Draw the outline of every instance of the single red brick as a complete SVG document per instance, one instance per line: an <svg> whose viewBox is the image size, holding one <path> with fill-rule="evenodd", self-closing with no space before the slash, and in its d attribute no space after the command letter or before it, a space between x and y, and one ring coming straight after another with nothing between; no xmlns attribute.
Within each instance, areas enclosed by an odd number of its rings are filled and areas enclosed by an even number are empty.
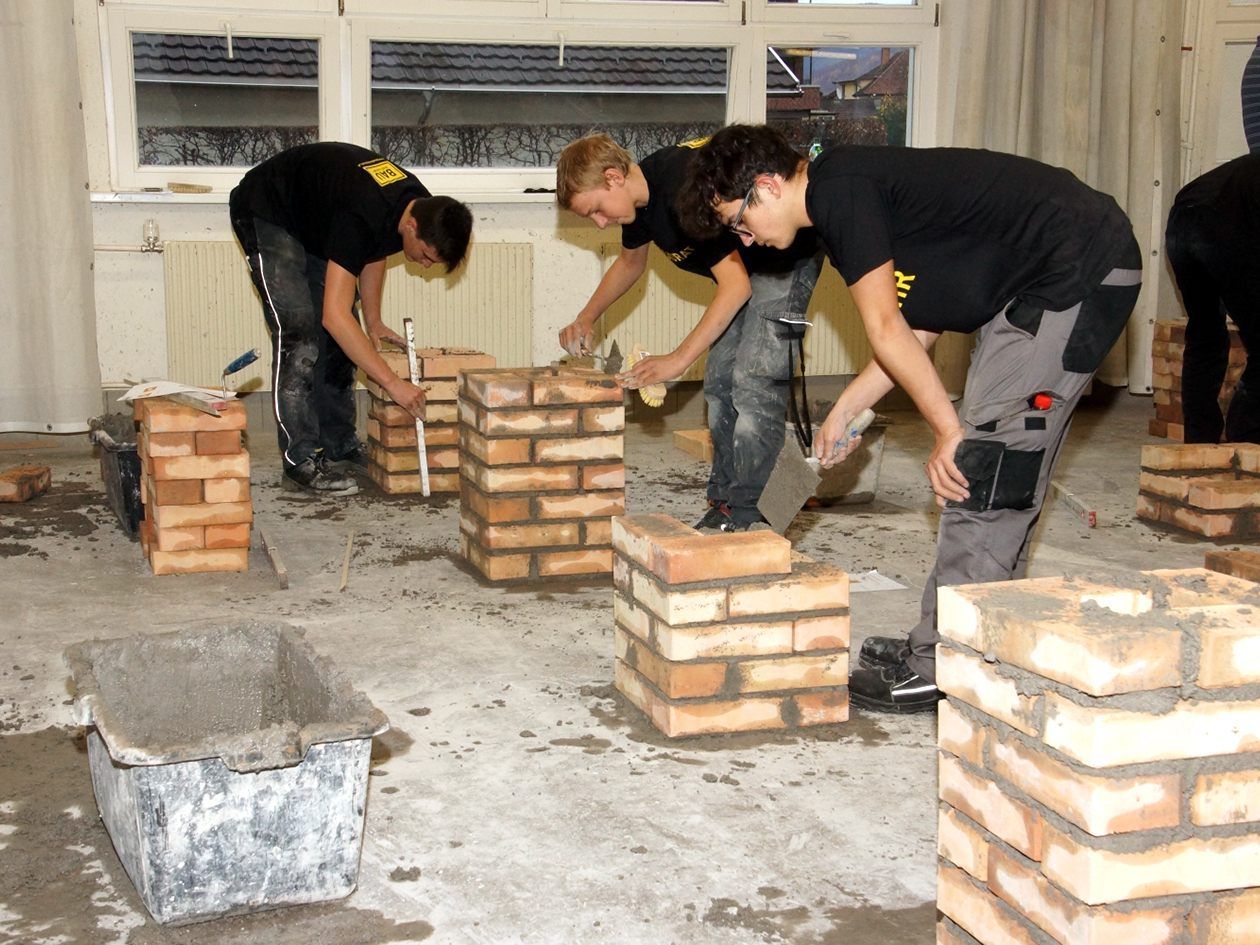
<svg viewBox="0 0 1260 945"><path fill-rule="evenodd" d="M592 492L575 495L539 496L534 499L537 517L541 519L580 518L620 515L624 512L625 504L624 490Z"/></svg>
<svg viewBox="0 0 1260 945"><path fill-rule="evenodd" d="M482 463L493 466L527 464L531 462L531 447L532 441L528 438L486 438L469 426L461 426L460 445L462 451L474 457Z"/></svg>
<svg viewBox="0 0 1260 945"><path fill-rule="evenodd" d="M246 430L246 414L243 402L234 399L217 406L220 415L216 417L191 407L159 397L143 399L142 422L148 433L187 432L227 430Z"/></svg>
<svg viewBox="0 0 1260 945"><path fill-rule="evenodd" d="M582 462L604 460L620 460L624 452L623 435L569 437L557 438L541 438L534 440L533 459L536 463Z"/></svg>
<svg viewBox="0 0 1260 945"><path fill-rule="evenodd" d="M213 503L230 502L246 502L250 500L250 480L246 478L217 478L200 481L205 502Z"/></svg>
<svg viewBox="0 0 1260 945"><path fill-rule="evenodd" d="M152 473L155 479L201 479L224 478L248 478L250 474L249 452L224 455L151 457Z"/></svg>
<svg viewBox="0 0 1260 945"><path fill-rule="evenodd" d="M531 518L530 498L521 497L493 497L481 492L470 480L463 478L460 489L461 499L461 507L467 507L486 523L520 522Z"/></svg>
<svg viewBox="0 0 1260 945"><path fill-rule="evenodd" d="M520 580L530 576L532 556L528 554L491 554L471 540L465 532L460 534L461 556L491 581Z"/></svg>
<svg viewBox="0 0 1260 945"><path fill-rule="evenodd" d="M205 547L209 549L248 548L250 544L250 523L237 523L228 525L213 525L205 527Z"/></svg>
<svg viewBox="0 0 1260 945"><path fill-rule="evenodd" d="M466 372L460 375L460 397L469 399L487 408L520 407L531 406L532 382L526 373L513 369L498 369L490 371Z"/></svg>
<svg viewBox="0 0 1260 945"><path fill-rule="evenodd" d="M1260 552L1245 550L1230 550L1228 551L1207 551L1205 557L1205 567L1217 572L1255 582L1260 582Z"/></svg>
<svg viewBox="0 0 1260 945"><path fill-rule="evenodd" d="M202 431L195 433L195 453L200 455L217 454L233 454L241 452L243 448L240 430L225 430L223 431Z"/></svg>
<svg viewBox="0 0 1260 945"><path fill-rule="evenodd" d="M586 549L569 551L539 552L536 557L539 577L570 575L609 574L612 569L612 548L603 549Z"/></svg>
<svg viewBox="0 0 1260 945"><path fill-rule="evenodd" d="M248 570L248 548L234 548L232 549L205 549L171 552L153 550L150 557L150 565L155 575L211 572L243 572Z"/></svg>
<svg viewBox="0 0 1260 945"><path fill-rule="evenodd" d="M151 457L191 456L196 454L196 433L151 433L141 430L138 441L138 447L142 452ZM239 431L226 431L235 432L239 437Z"/></svg>
<svg viewBox="0 0 1260 945"><path fill-rule="evenodd" d="M623 405L616 406L583 408L581 412L583 432L615 432L623 430L625 426L625 410Z"/></svg>
<svg viewBox="0 0 1260 945"><path fill-rule="evenodd" d="M203 503L195 505L150 506L155 526L162 528L174 528L251 522L253 518L252 505L248 501L234 503Z"/></svg>
<svg viewBox="0 0 1260 945"><path fill-rule="evenodd" d="M557 371L553 369L536 369L532 377L533 385L532 402L539 406L567 404L623 403L623 391L611 376L600 372L584 372L573 370Z"/></svg>
<svg viewBox="0 0 1260 945"><path fill-rule="evenodd" d="M205 529L201 527L189 527L185 528L158 528L154 530L153 543L158 550L165 552L173 552L204 548L205 544L204 535Z"/></svg>
<svg viewBox="0 0 1260 945"><path fill-rule="evenodd" d="M25 465L11 468L0 474L0 502L13 503L24 502L47 491L51 485L51 470L48 466Z"/></svg>
<svg viewBox="0 0 1260 945"><path fill-rule="evenodd" d="M158 505L193 505L206 501L203 492L203 484L206 480L195 479L181 480L150 480L152 499ZM211 482L225 481L232 482L240 480L207 480Z"/></svg>

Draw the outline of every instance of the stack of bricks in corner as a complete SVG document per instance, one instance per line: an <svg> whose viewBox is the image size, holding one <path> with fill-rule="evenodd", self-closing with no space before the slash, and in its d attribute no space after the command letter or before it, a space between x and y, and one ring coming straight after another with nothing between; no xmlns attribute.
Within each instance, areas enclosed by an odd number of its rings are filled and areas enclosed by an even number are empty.
<svg viewBox="0 0 1260 945"><path fill-rule="evenodd" d="M455 493L459 491L457 377L461 371L494 368L494 356L463 348L424 348L416 351L420 385L426 392L425 442L431 493ZM418 457L415 418L389 398L379 385L367 380L371 401L367 425L369 462L369 475L382 491L389 494L420 493L422 489ZM403 378L409 377L409 364L405 353L382 351L381 356L396 374Z"/></svg>
<svg viewBox="0 0 1260 945"><path fill-rule="evenodd" d="M939 709L938 929L939 945L1156 945L1260 942L1260 658L1260 587L1210 570L1151 571L1104 583L1058 578L940 588L938 598L937 684L947 697Z"/></svg>
<svg viewBox="0 0 1260 945"><path fill-rule="evenodd" d="M1152 348L1153 362L1153 399L1156 417L1149 422L1148 431L1151 436L1170 439L1179 442L1183 441L1183 417L1181 397L1181 384L1185 338L1186 321L1156 321ZM1230 349L1227 371L1219 398L1222 411L1226 410L1246 363L1246 353L1237 330L1231 321L1229 325Z"/></svg>
<svg viewBox="0 0 1260 945"><path fill-rule="evenodd" d="M1149 445L1142 448L1137 517L1213 539L1236 539L1260 535L1260 446L1249 444L1193 444L1189 445Z"/></svg>
<svg viewBox="0 0 1260 945"><path fill-rule="evenodd" d="M790 542L770 531L703 534L667 515L622 516L613 522L616 641L615 687L648 716L655 728L668 737L802 727L848 720L849 579L847 573L792 552Z"/></svg>
<svg viewBox="0 0 1260 945"><path fill-rule="evenodd" d="M558 578L607 574L612 570L611 519L624 511L624 410L622 390L609 374L588 370L546 367L463 372L459 381L461 508L461 551L465 559L491 581Z"/></svg>
<svg viewBox="0 0 1260 945"><path fill-rule="evenodd" d="M133 408L140 425L137 445L143 476L141 494L146 513L140 528L140 543L154 574L247 570L253 509L250 494L250 459L241 436L247 425L244 405L235 399L219 409L219 418L161 397L138 400Z"/></svg>

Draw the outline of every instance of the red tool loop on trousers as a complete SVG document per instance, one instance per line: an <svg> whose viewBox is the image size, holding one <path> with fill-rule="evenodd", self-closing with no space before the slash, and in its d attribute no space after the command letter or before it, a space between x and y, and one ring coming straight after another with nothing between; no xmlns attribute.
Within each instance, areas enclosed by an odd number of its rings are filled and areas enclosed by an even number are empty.
<svg viewBox="0 0 1260 945"><path fill-rule="evenodd" d="M1050 394L1043 392L1039 392L1030 399L1030 405L1033 409L1040 410L1049 410L1053 405L1053 398Z"/></svg>

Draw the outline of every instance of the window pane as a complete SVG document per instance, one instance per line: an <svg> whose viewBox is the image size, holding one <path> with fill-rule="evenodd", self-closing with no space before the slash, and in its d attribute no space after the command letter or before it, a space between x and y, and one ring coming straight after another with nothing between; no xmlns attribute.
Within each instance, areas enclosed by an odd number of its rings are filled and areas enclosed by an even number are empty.
<svg viewBox="0 0 1260 945"><path fill-rule="evenodd" d="M848 46L844 47L769 47L767 59L767 121L782 130L803 154L838 144L906 145L909 139L908 107L913 61L911 48L895 47Z"/></svg>
<svg viewBox="0 0 1260 945"><path fill-rule="evenodd" d="M233 36L230 45L226 36L134 33L132 37L139 161L141 166L251 166L286 148L319 139L318 40L312 39L266 38Z"/></svg>
<svg viewBox="0 0 1260 945"><path fill-rule="evenodd" d="M372 147L409 167L550 167L566 143L594 130L604 130L635 155L643 156L665 145L707 134L721 126L726 118L727 48L659 48L520 45L372 42Z"/></svg>

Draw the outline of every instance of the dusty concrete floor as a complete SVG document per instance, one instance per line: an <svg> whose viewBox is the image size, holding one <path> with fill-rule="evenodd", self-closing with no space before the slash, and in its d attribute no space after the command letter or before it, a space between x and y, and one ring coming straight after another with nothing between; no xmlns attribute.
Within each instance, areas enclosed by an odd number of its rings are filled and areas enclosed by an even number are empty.
<svg viewBox="0 0 1260 945"><path fill-rule="evenodd" d="M402 943L770 943L924 945L933 941L935 845L934 717L855 715L850 723L801 735L756 735L667 742L613 691L610 593L593 584L507 589L485 586L457 560L457 501L363 496L325 501L283 493L276 487L274 446L255 441L257 523L274 535L291 575L283 591L258 550L246 575L153 578L104 505L96 461L80 439L49 447L11 434L0 438L0 467L34 460L54 466L53 492L25 506L0 506L0 569L4 590L0 637L0 942L43 943ZM289 619L364 690L394 725L375 747L359 890L347 901L166 930L149 921L96 816L81 732L72 727L62 651L71 642L242 617ZM1134 521L1138 453L1151 407L1147 399L1113 395L1083 406L1058 475L1074 493L1099 508L1103 526L1090 531L1062 504L1048 508L1033 560L1033 575L1199 565L1207 546ZM854 595L854 646L872 632L903 632L913 621L934 550L935 512L920 468L927 454L926 428L912 413L897 413L888 432L880 492L874 504L802 514L789 533L802 551L858 573L875 568L907 588ZM669 425L699 425L693 413L631 427L627 434L628 509L667 512L691 522L700 510L706 467L672 448ZM348 588L338 593L343 550L349 530L357 534Z"/></svg>

